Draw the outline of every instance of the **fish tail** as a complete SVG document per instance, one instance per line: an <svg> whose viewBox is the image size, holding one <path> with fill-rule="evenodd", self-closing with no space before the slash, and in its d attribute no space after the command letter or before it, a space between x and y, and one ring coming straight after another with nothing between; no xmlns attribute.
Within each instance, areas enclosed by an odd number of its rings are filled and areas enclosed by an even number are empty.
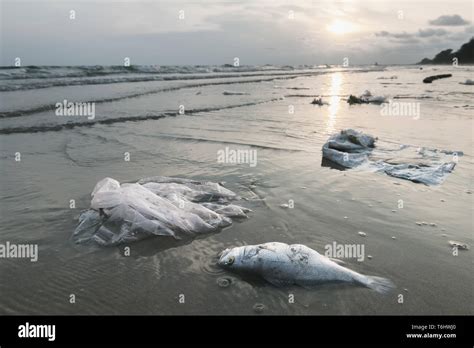
<svg viewBox="0 0 474 348"><path fill-rule="evenodd" d="M363 282L364 285L369 288L379 293L384 294L385 294L389 292L396 287L395 286L389 279L375 276L367 276L364 278L366 278Z"/></svg>

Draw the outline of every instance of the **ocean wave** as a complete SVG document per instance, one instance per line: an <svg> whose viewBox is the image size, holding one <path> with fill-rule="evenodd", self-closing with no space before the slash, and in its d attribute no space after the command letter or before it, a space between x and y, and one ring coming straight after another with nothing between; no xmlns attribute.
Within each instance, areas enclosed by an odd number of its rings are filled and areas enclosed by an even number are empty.
<svg viewBox="0 0 474 348"><path fill-rule="evenodd" d="M222 65L189 65L179 66L145 65L139 65L121 66L123 65L109 66L98 65L92 66L35 66L33 65L21 67L0 67L0 80L9 79L37 79L60 78L85 77L131 74L187 74L210 73L226 73L231 72L235 73L248 72L279 71L309 70L327 68L325 67L310 65L297 65L293 66L289 65L282 66L272 65L251 65L235 66L228 64Z"/></svg>
<svg viewBox="0 0 474 348"><path fill-rule="evenodd" d="M89 127L100 124L108 124L128 122L134 122L150 120L157 120L166 117L171 117L180 115L179 112L165 112L158 114L151 114L131 116L115 118L108 118L90 121L74 122L69 122L61 124L49 124L28 126L12 127L0 129L0 134L8 135L9 134L46 132L67 130L77 127ZM257 105L280 100L283 98L273 98L268 100L223 106L186 110L186 115L199 114L197 113L217 111L236 108Z"/></svg>
<svg viewBox="0 0 474 348"><path fill-rule="evenodd" d="M82 101L88 103L104 103L117 101L125 99L134 98L159 93L175 91L184 89L211 86L226 85L256 83L277 80L288 79L292 79L298 76L288 76L280 77L271 77L258 79L254 79L234 81L218 81L195 83L184 85L155 89L137 93L129 94L121 96L91 100ZM0 112L0 118L11 118L25 116L41 112L49 111L55 109L55 104L46 104L27 109L12 110Z"/></svg>
<svg viewBox="0 0 474 348"><path fill-rule="evenodd" d="M271 81L275 79L282 79L280 78L270 78L268 79L247 80L243 81L236 81L218 82L202 83L180 86L164 88L137 93L122 96L92 100L83 101L86 103L103 103L112 102L124 99L140 97L143 96L158 93L174 91L183 89L201 87L219 85L235 84L256 83L267 81ZM55 104L47 104L28 109L24 109L0 112L0 118L12 118L31 115L31 114L53 110L55 109Z"/></svg>
<svg viewBox="0 0 474 348"><path fill-rule="evenodd" d="M0 92L5 92L58 87L92 85L97 85L121 83L146 82L159 81L176 81L214 79L235 78L240 78L264 76L310 76L316 74L316 72L301 71L303 72L292 72L258 73L240 73L218 74L176 75L166 76L162 75L132 76L120 76L101 78L96 77L92 78L60 79L42 80L28 81L23 83L15 84L10 82L6 83L4 80L0 86Z"/></svg>
<svg viewBox="0 0 474 348"><path fill-rule="evenodd" d="M255 148L271 150L283 151L290 152L300 152L304 150L299 149L277 146L264 145L246 142L242 142L222 140L218 140L203 138L170 134L156 134L152 136L155 137L165 138L187 142L204 143L225 144L241 146L249 146ZM145 137L147 135L139 135Z"/></svg>
<svg viewBox="0 0 474 348"><path fill-rule="evenodd" d="M112 84L117 83L185 80L267 76L272 75L277 76L293 75L300 76L310 76L314 74L326 72L331 68L307 65L289 66L275 66L271 65L259 66L244 66L236 67L228 65L221 66L132 66L128 67L120 66L37 66L15 67L0 67L0 92L4 92L68 86ZM331 71L363 72L384 71L380 69L355 67L350 69L332 69Z"/></svg>
<svg viewBox="0 0 474 348"><path fill-rule="evenodd" d="M0 67L0 80L11 79L40 79L61 78L84 77L97 77L111 75L144 74L181 74L226 73L258 72L271 71L290 71L299 70L318 69L317 67L311 66L275 66L271 65L261 66L241 66L235 67L231 65L211 66L200 65L194 66L169 66L147 65L113 66L104 66L99 65L95 66L36 66L14 67Z"/></svg>

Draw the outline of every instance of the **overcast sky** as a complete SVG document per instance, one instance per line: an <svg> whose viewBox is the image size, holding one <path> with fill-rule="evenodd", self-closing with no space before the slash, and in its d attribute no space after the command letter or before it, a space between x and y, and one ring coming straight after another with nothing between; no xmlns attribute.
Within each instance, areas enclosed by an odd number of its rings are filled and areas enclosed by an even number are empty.
<svg viewBox="0 0 474 348"><path fill-rule="evenodd" d="M15 57L20 57L23 65L122 65L125 57L129 57L132 64L150 64L167 65L232 64L234 57L238 57L241 64L342 64L344 57L348 57L350 64L399 64L414 63L425 57L431 57L442 49L451 48L456 49L474 35L472 0L429 1L425 0L370 1L362 0L343 1L325 0L263 0L141 1L73 0L43 1L1 0L1 65L13 65ZM71 11L75 11L75 19L71 19Z"/></svg>

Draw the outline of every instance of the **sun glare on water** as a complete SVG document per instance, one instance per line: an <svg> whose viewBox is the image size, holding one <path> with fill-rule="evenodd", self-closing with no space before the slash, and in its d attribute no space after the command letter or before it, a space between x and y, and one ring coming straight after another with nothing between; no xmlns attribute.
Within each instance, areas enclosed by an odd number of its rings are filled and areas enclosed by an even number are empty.
<svg viewBox="0 0 474 348"><path fill-rule="evenodd" d="M349 33L355 31L355 27L352 23L345 21L340 20L336 20L330 24L327 28L327 30L335 34L336 34L340 35Z"/></svg>

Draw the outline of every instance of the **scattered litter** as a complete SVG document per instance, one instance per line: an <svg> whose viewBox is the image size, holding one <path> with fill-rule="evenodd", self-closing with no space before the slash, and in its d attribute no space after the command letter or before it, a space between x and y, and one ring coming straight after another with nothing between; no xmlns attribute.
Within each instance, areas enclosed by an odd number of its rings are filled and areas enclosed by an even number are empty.
<svg viewBox="0 0 474 348"><path fill-rule="evenodd" d="M386 101L386 97L382 96L373 96L370 91L366 90L363 94L358 97L351 94L347 100L347 101L350 105L355 104L369 104L367 103L381 104L385 102Z"/></svg>
<svg viewBox="0 0 474 348"><path fill-rule="evenodd" d="M254 312L258 313L262 313L265 309L266 308L264 304L260 303L256 303L253 307Z"/></svg>
<svg viewBox="0 0 474 348"><path fill-rule="evenodd" d="M460 84L469 85L474 85L474 80L469 79L465 79L467 80L463 83L464 82L460 82Z"/></svg>
<svg viewBox="0 0 474 348"><path fill-rule="evenodd" d="M167 236L179 239L205 233L215 232L232 224L232 219L246 217L249 209L232 204L230 201L240 199L235 193L225 188L217 183L179 178L159 177L140 179L137 183L121 183L111 178L105 178L97 183L92 193L91 207L81 213L78 225L73 235L73 240L77 243L85 243L92 242L103 246L107 246L133 242L152 236Z"/></svg>
<svg viewBox="0 0 474 348"><path fill-rule="evenodd" d="M322 101L322 98L318 97L320 98L314 98L312 102L310 103L313 105L317 105L321 106L325 104L327 104Z"/></svg>
<svg viewBox="0 0 474 348"><path fill-rule="evenodd" d="M463 250L469 250L470 248L470 246L466 243L461 242L457 241L452 241L452 240L448 242L453 248L455 248Z"/></svg>
<svg viewBox="0 0 474 348"><path fill-rule="evenodd" d="M224 90L223 95L249 95L249 93L237 91L225 91Z"/></svg>
<svg viewBox="0 0 474 348"><path fill-rule="evenodd" d="M393 145L380 141L381 146L375 146L377 138L353 129L346 129L332 135L322 147L323 159L328 161L324 165L332 167L329 163L331 162L345 168L354 168L360 166L366 170L384 173L389 176L427 185L440 185L454 169L457 163L451 159L453 151L424 148L418 148L408 145L404 145L399 149L393 149ZM462 151L456 151L457 155L462 155ZM397 185L401 184L392 182Z"/></svg>

